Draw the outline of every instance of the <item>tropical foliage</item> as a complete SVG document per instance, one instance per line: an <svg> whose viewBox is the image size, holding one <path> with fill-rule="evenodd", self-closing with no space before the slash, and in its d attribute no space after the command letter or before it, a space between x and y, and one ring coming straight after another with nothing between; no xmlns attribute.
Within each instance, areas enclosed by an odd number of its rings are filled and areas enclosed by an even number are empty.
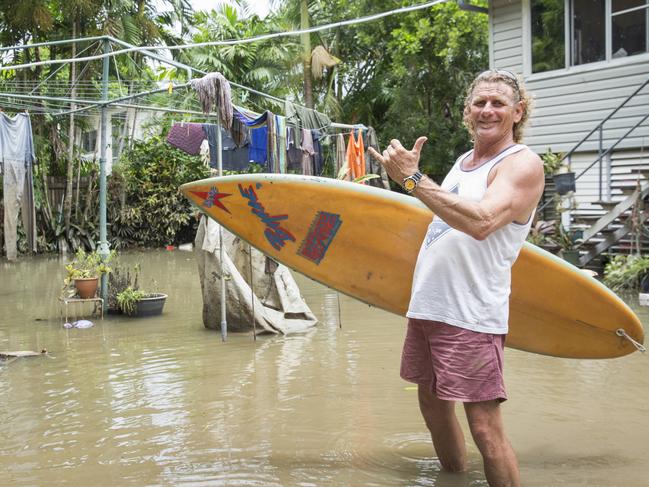
<svg viewBox="0 0 649 487"><path fill-rule="evenodd" d="M649 257L643 257L636 255L615 255L606 265L604 269L604 283L614 291L637 291L643 282L649 275Z"/></svg>
<svg viewBox="0 0 649 487"><path fill-rule="evenodd" d="M470 139L462 127L464 91L474 75L487 67L487 15L461 10L456 3L447 2L425 10L385 17L375 21L300 36L282 37L246 44L169 51L174 58L202 71L221 71L234 85L234 102L253 109L283 112L282 104L237 87L241 85L318 109L338 121L375 126L382 147L394 137L410 146L420 134L429 137L422 154L422 169L439 180L459 153L469 148ZM175 44L243 38L342 21L401 7L401 0L364 0L356 1L286 0L272 2L272 13L263 19L251 13L252 1L216 2L214 11L192 13L189 0L103 0L27 0L19 2L0 0L0 41L4 46L106 34L135 45ZM189 205L176 191L180 183L207 175L199 161L167 146L159 136L143 142L131 141L124 125L118 126L114 151L123 153L109 181L109 239L115 248L137 245L155 246L192 240L193 222ZM68 117L32 116L39 161L35 176L39 245L41 250L92 249L98 239L98 171L96 161L84 162L78 157L81 134L91 128L88 119L71 113ZM33 96L57 96L57 86L68 86L67 96L82 98L84 89L97 94L102 62L98 61L85 64L50 65L0 73L0 82L7 92L14 83L33 83ZM145 61L141 54L133 53L111 60L109 90L130 93L165 80L182 80L187 74L175 68L161 69ZM3 53L3 62L17 63L71 57L90 47L86 44L64 44ZM57 176L66 182L63 193L55 193L50 186ZM170 98L164 94L148 97L148 103L167 103Z"/></svg>
<svg viewBox="0 0 649 487"><path fill-rule="evenodd" d="M179 186L184 183L208 177L209 172L198 156L190 156L166 143L163 138L156 136L144 141L135 141L130 151L125 154L119 168L119 175L115 177L115 190L112 194L118 201L113 200L109 231L112 236L114 248L137 245L156 247L192 241L197 227L197 223L189 202L179 191ZM117 179L122 178L124 183L117 189Z"/></svg>

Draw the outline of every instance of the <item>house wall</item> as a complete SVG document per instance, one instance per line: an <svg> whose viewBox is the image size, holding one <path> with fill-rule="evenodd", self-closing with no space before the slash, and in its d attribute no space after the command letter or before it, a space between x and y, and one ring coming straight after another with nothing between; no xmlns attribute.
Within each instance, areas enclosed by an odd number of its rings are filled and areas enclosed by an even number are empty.
<svg viewBox="0 0 649 487"><path fill-rule="evenodd" d="M522 21L522 9L520 0L498 0L489 2L490 48L490 62L492 67L507 69L522 74L523 58L522 40L523 36Z"/></svg>
<svg viewBox="0 0 649 487"><path fill-rule="evenodd" d="M649 78L649 54L585 65L545 73L529 74L531 63L529 21L529 0L495 0L490 3L490 12L492 67L508 69L523 75L527 88L534 95L535 106L524 141L539 154L550 148L556 152L568 151L595 127L645 81ZM609 121L605 125L603 135L604 150L620 138L649 111L649 86L647 86ZM649 145L649 121L645 121L643 125L634 131L617 147L621 149L639 149ZM579 151L598 151L598 135L593 135L580 147Z"/></svg>

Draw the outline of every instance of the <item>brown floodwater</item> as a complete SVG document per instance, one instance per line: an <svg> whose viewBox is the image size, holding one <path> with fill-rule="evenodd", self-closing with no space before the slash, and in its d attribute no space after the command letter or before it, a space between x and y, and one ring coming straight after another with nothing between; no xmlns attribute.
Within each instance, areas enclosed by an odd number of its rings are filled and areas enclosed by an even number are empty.
<svg viewBox="0 0 649 487"><path fill-rule="evenodd" d="M478 451L469 439L469 472L460 476L442 473L418 410L415 388L398 377L400 354L405 328L404 319L364 305L298 275L303 296L321 322L312 330L301 335L252 337L245 334L230 334L225 344L218 333L202 326L200 285L192 252L127 253L125 260L142 262L142 288L169 293L163 316L134 319L111 315L90 329L63 329L57 300L63 276L61 260L50 258L23 259L17 263L0 262L0 351L48 349L49 355L17 359L0 367L0 468L2 484L16 486L66 485L157 486L486 486ZM519 458L524 486L646 486L649 469L649 357L638 353L619 359L595 361L557 359L506 349L506 379L510 400L503 405L507 430ZM644 324L649 323L649 312L639 309Z"/></svg>

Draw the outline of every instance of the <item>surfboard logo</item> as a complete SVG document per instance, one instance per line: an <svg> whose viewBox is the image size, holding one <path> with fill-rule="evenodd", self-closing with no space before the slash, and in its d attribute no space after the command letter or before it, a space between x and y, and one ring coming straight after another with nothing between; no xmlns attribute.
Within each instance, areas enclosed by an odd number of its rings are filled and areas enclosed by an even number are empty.
<svg viewBox="0 0 649 487"><path fill-rule="evenodd" d="M286 229L281 227L280 222L289 218L287 214L271 216L265 209L252 185L246 189L240 184L238 185L241 195L248 200L248 204L252 209L252 213L256 215L266 227L264 231L264 235L273 248L279 251L284 247L286 241L295 241L295 237ZM262 185L258 184L257 189Z"/></svg>
<svg viewBox="0 0 649 487"><path fill-rule="evenodd" d="M209 192L191 191L192 194L194 194L203 200L202 205L207 208L211 208L212 206L216 206L220 208L229 213L230 212L223 204L220 200L226 197L232 195L227 193L220 193L216 187L217 186L213 186Z"/></svg>
<svg viewBox="0 0 649 487"><path fill-rule="evenodd" d="M308 232L299 249L298 254L312 261L317 264L323 259L342 222L339 214L335 214L322 211L319 211L312 222Z"/></svg>

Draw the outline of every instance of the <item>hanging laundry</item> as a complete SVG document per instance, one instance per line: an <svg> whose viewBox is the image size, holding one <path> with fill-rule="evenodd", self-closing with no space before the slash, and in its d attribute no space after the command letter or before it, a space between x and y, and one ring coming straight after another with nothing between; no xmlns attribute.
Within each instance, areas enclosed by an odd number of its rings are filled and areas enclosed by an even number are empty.
<svg viewBox="0 0 649 487"><path fill-rule="evenodd" d="M316 129L312 129L311 132L313 143L314 152L313 157L313 165L314 175L321 175L323 171L324 167L324 156L323 149L321 141L324 136L324 132Z"/></svg>
<svg viewBox="0 0 649 487"><path fill-rule="evenodd" d="M375 174L380 176L380 178L375 178L368 181L370 185L390 190L389 180L385 168L370 154L369 150L365 150L366 172L368 174ZM368 129L365 133L365 144L366 149L373 148L380 153L376 131L373 127L368 127Z"/></svg>
<svg viewBox="0 0 649 487"><path fill-rule="evenodd" d="M14 117L9 117L4 113L0 113L0 169L3 174L4 229L5 251L8 260L17 260L17 225L18 213L21 213L24 229L27 235L28 245L31 253L36 250L35 205L34 207L32 166L35 161L33 137L29 115L25 114L18 114Z"/></svg>
<svg viewBox="0 0 649 487"><path fill-rule="evenodd" d="M245 171L249 165L249 150L247 146L238 147L230 133L221 126L221 161L223 170L234 171ZM218 126L214 124L203 124L203 128L208 142L209 160L209 166L214 169L218 169Z"/></svg>
<svg viewBox="0 0 649 487"><path fill-rule="evenodd" d="M302 173L302 150L299 143L296 141L301 138L297 136L296 128L287 126L286 131L286 137L287 151L286 155L287 163L287 171L295 173Z"/></svg>
<svg viewBox="0 0 649 487"><path fill-rule="evenodd" d="M13 118L2 112L0 112L0 162L9 161L21 162L25 164L33 164L35 160L31 122L29 115L25 113L16 114ZM0 173L3 167L0 164Z"/></svg>
<svg viewBox="0 0 649 487"><path fill-rule="evenodd" d="M278 139L275 124L275 116L272 112L267 111L255 118L253 114L236 107L234 112L235 116L246 125L252 129L251 134L250 159L255 162L262 163L268 163L269 170L274 172L277 165L278 155Z"/></svg>
<svg viewBox="0 0 649 487"><path fill-rule="evenodd" d="M291 130L295 138L294 139L295 147L298 148L301 146L301 122L297 113L296 105L286 99L285 104L285 113L287 124L287 129ZM301 153L299 156L301 160Z"/></svg>
<svg viewBox="0 0 649 487"><path fill-rule="evenodd" d="M249 128L242 122L238 118L234 117L233 120L231 130L230 129L232 139L233 139L237 147L242 147L247 146L250 142Z"/></svg>
<svg viewBox="0 0 649 487"><path fill-rule="evenodd" d="M302 151L302 174L307 175L314 175L313 158L314 152L314 148L312 135L310 130L306 129L301 129L301 133L302 143L301 147Z"/></svg>
<svg viewBox="0 0 649 487"><path fill-rule="evenodd" d="M330 118L326 115L311 109L297 105L289 101L285 101L285 112L287 127L293 127L296 131L296 146L302 146L301 133L301 128L314 129L323 129L328 127L332 124Z"/></svg>
<svg viewBox="0 0 649 487"><path fill-rule="evenodd" d="M335 160L335 173L333 176L337 178L341 176L340 172L343 167L346 168L346 172L343 178L345 180L351 180L350 168L346 160L346 150L344 138L343 134L338 134L336 137Z"/></svg>
<svg viewBox="0 0 649 487"><path fill-rule="evenodd" d="M358 137L355 137L353 129L350 134L347 150L347 161L350 168L351 179L354 180L365 175L365 158L362 133L359 129Z"/></svg>
<svg viewBox="0 0 649 487"><path fill-rule="evenodd" d="M259 164L266 165L268 158L267 159L268 137L268 131L267 127L251 128L251 142L249 150L249 160Z"/></svg>
<svg viewBox="0 0 649 487"><path fill-rule="evenodd" d="M283 174L287 172L287 135L286 118L279 115L275 115L276 122L277 144L277 154L278 172Z"/></svg>
<svg viewBox="0 0 649 487"><path fill-rule="evenodd" d="M266 120L267 136L267 146L268 168L269 172L274 173L278 172L277 136L274 114L269 112Z"/></svg>
<svg viewBox="0 0 649 487"><path fill-rule="evenodd" d="M272 115L272 112L266 111L260 115L243 109L239 107L235 107L234 112L234 116L240 121L250 128L258 128L266 125L269 114Z"/></svg>
<svg viewBox="0 0 649 487"><path fill-rule="evenodd" d="M167 142L191 155L198 155L200 152L200 147L202 142L205 138L205 133L203 129L202 124L196 123L179 122L173 124L167 136Z"/></svg>
<svg viewBox="0 0 649 487"><path fill-rule="evenodd" d="M207 73L203 78L190 80L190 84L196 91L204 113L209 114L213 109L218 111L220 123L228 130L231 128L233 116L233 107L231 99L231 89L230 84L226 78L219 72Z"/></svg>

